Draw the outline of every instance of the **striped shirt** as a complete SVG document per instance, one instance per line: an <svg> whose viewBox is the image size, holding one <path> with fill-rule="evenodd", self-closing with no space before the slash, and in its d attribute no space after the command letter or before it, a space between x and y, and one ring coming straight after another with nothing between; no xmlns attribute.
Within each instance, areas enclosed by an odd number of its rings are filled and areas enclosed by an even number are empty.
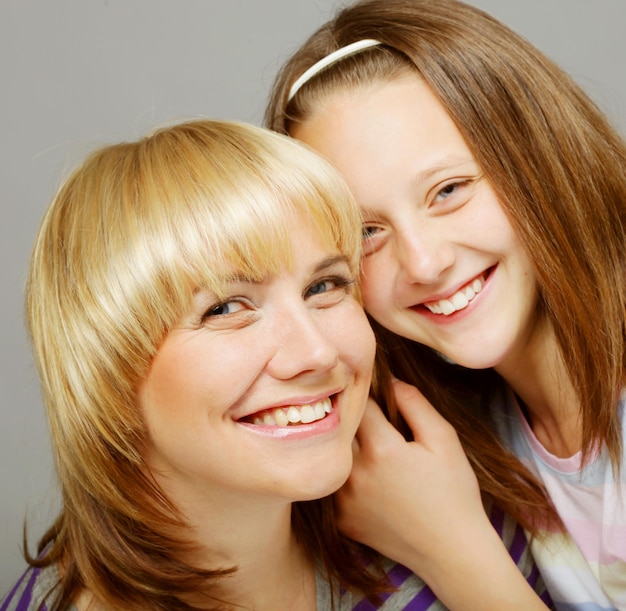
<svg viewBox="0 0 626 611"><path fill-rule="evenodd" d="M22 577L18 581L0 605L0 611L48 611L51 607L45 604L46 597L59 581L59 576L56 564L42 569L31 567L23 573ZM77 611L73 605L69 605L64 611Z"/></svg>
<svg viewBox="0 0 626 611"><path fill-rule="evenodd" d="M317 588L317 611L373 611L377 609L384 611L443 611L447 609L422 579L405 567L385 558L383 564L392 586L396 587L396 591L383 595L383 605L378 607L352 592L343 591L335 595L335 605L331 607L329 582L318 579ZM552 608L552 603L542 578L533 560L522 528L510 518L497 509L493 509L490 513L492 524L500 535L509 552L530 585L548 607Z"/></svg>
<svg viewBox="0 0 626 611"><path fill-rule="evenodd" d="M445 611L446 607L440 602L430 589L419 577L403 566L385 558L383 564L392 585L396 591L383 595L384 603L378 608L384 611ZM549 606L550 601L543 582L530 553L523 531L513 520L497 510L492 510L491 521L510 553L529 583ZM0 611L36 611L46 595L58 581L59 575L55 565L43 569L29 568L0 605ZM374 611L377 607L361 596L335 588L331 600L331 585L318 573L316 577L317 603L317 611ZM42 611L49 611L50 603L41 607ZM76 611L75 607L70 605L65 611Z"/></svg>

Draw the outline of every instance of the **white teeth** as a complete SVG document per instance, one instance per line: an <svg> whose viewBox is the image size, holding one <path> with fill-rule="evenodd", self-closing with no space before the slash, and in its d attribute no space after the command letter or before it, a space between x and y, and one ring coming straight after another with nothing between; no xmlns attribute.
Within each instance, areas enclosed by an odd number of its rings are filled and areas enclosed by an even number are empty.
<svg viewBox="0 0 626 611"><path fill-rule="evenodd" d="M464 308L469 304L469 300L463 292L459 292L452 297L452 303L456 310L459 310Z"/></svg>
<svg viewBox="0 0 626 611"><path fill-rule="evenodd" d="M297 423L301 421L301 416L300 411L297 407L293 406L292 406L288 408L287 413L287 417L289 422L293 423Z"/></svg>
<svg viewBox="0 0 626 611"><path fill-rule="evenodd" d="M441 306L437 303L432 303L434 304L430 304L426 307L433 313L438 314L442 314L443 312Z"/></svg>
<svg viewBox="0 0 626 611"><path fill-rule="evenodd" d="M301 423L310 423L316 420L314 408L309 405L306 405L302 407L300 415L301 415Z"/></svg>
<svg viewBox="0 0 626 611"><path fill-rule="evenodd" d="M284 410L279 408L273 411L275 421L278 426L288 426L289 420Z"/></svg>
<svg viewBox="0 0 626 611"><path fill-rule="evenodd" d="M480 277L471 282L449 298L440 300L436 302L426 303L424 305L428 310L435 314L441 314L447 316L457 311L464 309L482 289L485 281Z"/></svg>
<svg viewBox="0 0 626 611"><path fill-rule="evenodd" d="M301 405L294 405L287 408L277 408L271 411L268 411L259 416L253 418L254 425L279 426L285 426L297 424L307 424L322 419L333 410L330 398L327 398L313 404Z"/></svg>
<svg viewBox="0 0 626 611"><path fill-rule="evenodd" d="M456 309L452 302L448 300L441 300L440 302L440 306L443 314L447 316L457 310Z"/></svg>

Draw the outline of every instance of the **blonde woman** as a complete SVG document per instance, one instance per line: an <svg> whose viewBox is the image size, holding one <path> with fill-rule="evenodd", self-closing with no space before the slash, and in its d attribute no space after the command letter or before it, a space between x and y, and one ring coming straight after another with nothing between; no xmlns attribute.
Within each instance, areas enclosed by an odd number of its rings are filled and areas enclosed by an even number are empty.
<svg viewBox="0 0 626 611"><path fill-rule="evenodd" d="M372 332L360 305L355 280L359 262L358 214L344 185L325 163L286 138L238 124L198 121L163 129L137 142L116 145L94 152L65 182L45 216L33 252L27 295L28 321L45 400L62 494L63 510L40 544L38 558L1 608L45 609L307 609L330 608L331 579L363 597L385 590L383 579L348 564L352 557L333 529L331 502L325 498L346 480L352 464L351 444L368 397L375 346Z"/></svg>

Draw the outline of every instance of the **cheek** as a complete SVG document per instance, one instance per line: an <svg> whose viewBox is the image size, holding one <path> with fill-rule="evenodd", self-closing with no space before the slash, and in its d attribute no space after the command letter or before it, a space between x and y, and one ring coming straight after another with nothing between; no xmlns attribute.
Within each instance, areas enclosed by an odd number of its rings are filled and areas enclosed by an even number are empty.
<svg viewBox="0 0 626 611"><path fill-rule="evenodd" d="M358 332L362 343L360 351L360 360L365 371L370 375L372 370L375 357L376 347L376 339L371 326L364 312L363 313L360 328Z"/></svg>
<svg viewBox="0 0 626 611"><path fill-rule="evenodd" d="M228 349L217 342L203 342L182 336L174 338L162 346L154 359L148 375L139 389L139 402L147 428L155 433L170 430L192 430L210 420L219 418L236 398L245 379L239 372L251 369L243 360L250 357L250 351Z"/></svg>
<svg viewBox="0 0 626 611"><path fill-rule="evenodd" d="M363 260L362 272L360 277L363 301L365 309L369 314L379 321L393 311L393 305L395 301L394 292L394 282L395 275L390 262L384 260L378 254L373 256L367 257Z"/></svg>
<svg viewBox="0 0 626 611"><path fill-rule="evenodd" d="M355 373L361 376L371 376L376 346L375 336L363 309L356 302L354 305L339 318L333 340L338 349L342 359Z"/></svg>

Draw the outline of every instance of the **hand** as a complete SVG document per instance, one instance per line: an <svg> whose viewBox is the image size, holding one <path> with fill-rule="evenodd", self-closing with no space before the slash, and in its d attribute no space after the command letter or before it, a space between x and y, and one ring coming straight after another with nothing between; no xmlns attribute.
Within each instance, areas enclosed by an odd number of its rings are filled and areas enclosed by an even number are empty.
<svg viewBox="0 0 626 611"><path fill-rule="evenodd" d="M426 400L416 388L398 381L393 385L398 407L414 435L414 441L407 442L389 422L373 400L369 401L354 443L354 465L348 481L336 495L340 529L348 536L375 549L384 555L408 567L425 581L441 601L451 610L496 611L545 611L546 607L526 581L490 523L484 510L476 477L453 428Z"/></svg>
<svg viewBox="0 0 626 611"><path fill-rule="evenodd" d="M433 552L446 554L442 546L446 540L457 554L459 539L455 532L468 527L474 521L487 524L476 478L453 428L428 402L415 387L396 381L393 386L398 406L416 440L408 443L386 419L379 407L370 399L354 445L354 465L349 480L336 495L340 528L347 536L366 544L387 556L412 568L430 564Z"/></svg>

